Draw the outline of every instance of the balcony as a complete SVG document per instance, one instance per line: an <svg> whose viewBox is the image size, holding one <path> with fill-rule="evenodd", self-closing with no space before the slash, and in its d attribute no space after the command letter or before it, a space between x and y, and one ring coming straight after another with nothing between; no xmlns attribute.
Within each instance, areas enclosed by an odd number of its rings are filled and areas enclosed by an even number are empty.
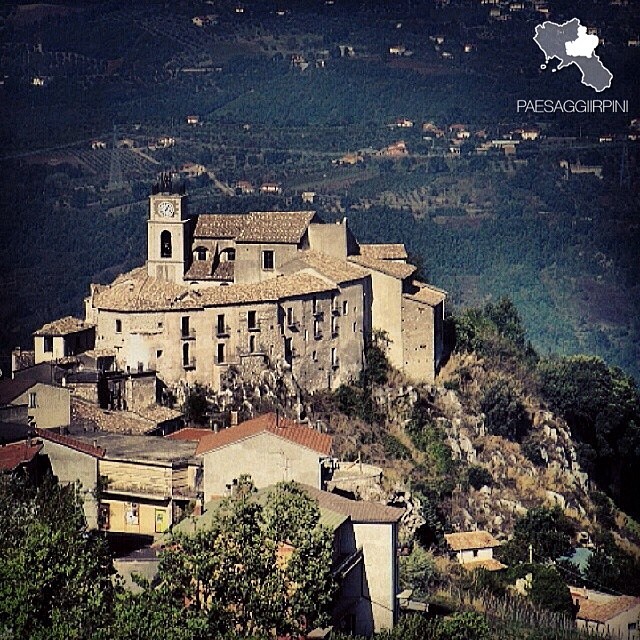
<svg viewBox="0 0 640 640"><path fill-rule="evenodd" d="M331 365L331 368L335 370L339 369L340 365L340 362L338 357L336 357L333 361Z"/></svg>
<svg viewBox="0 0 640 640"><path fill-rule="evenodd" d="M339 337L339 328L338 326L334 326L332 329L331 334L332 339L335 339Z"/></svg>
<svg viewBox="0 0 640 640"><path fill-rule="evenodd" d="M183 361L183 362L182 366L184 370L192 370L196 369L196 360L195 358L191 358L187 361Z"/></svg>
<svg viewBox="0 0 640 640"><path fill-rule="evenodd" d="M261 330L260 323L259 321L248 325L247 330L250 332L260 332Z"/></svg>
<svg viewBox="0 0 640 640"><path fill-rule="evenodd" d="M318 330L314 333L314 339L316 340L320 340L322 339L323 335L322 331Z"/></svg>
<svg viewBox="0 0 640 640"><path fill-rule="evenodd" d="M289 318L286 323L289 330L298 332L300 327L300 322L295 318Z"/></svg>
<svg viewBox="0 0 640 640"><path fill-rule="evenodd" d="M181 331L181 338L184 340L195 340L196 338L196 328L184 329L184 327Z"/></svg>
<svg viewBox="0 0 640 640"><path fill-rule="evenodd" d="M318 308L317 308L313 310L313 315L316 320L323 321L324 319L324 311Z"/></svg>
<svg viewBox="0 0 640 640"><path fill-rule="evenodd" d="M339 316L340 314L340 309L338 305L332 305L331 310L331 315L334 316Z"/></svg>

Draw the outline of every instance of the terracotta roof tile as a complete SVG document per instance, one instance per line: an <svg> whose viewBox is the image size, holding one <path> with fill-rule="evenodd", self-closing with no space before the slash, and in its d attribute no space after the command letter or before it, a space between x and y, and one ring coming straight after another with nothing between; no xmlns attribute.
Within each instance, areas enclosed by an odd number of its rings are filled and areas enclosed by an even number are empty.
<svg viewBox="0 0 640 640"><path fill-rule="evenodd" d="M633 608L638 607L640 615L640 598L629 596L611 596L610 601L602 601L598 602L590 599L578 598L579 608L577 615L578 619L586 620L604 623Z"/></svg>
<svg viewBox="0 0 640 640"><path fill-rule="evenodd" d="M378 503L365 501L351 500L330 492L322 491L311 486L302 484L304 488L311 497L317 500L321 509L328 509L339 514L348 515L354 523L391 523L398 522L406 510L388 506Z"/></svg>
<svg viewBox="0 0 640 640"><path fill-rule="evenodd" d="M199 428L184 428L164 437L174 440L182 440L198 442L203 438L212 434L213 433L211 429Z"/></svg>
<svg viewBox="0 0 640 640"><path fill-rule="evenodd" d="M381 244L360 244L360 255L369 258L380 260L406 260L408 256L404 244Z"/></svg>
<svg viewBox="0 0 640 640"><path fill-rule="evenodd" d="M44 440L68 447L79 452L95 457L102 458L105 454L105 450L100 447L96 447L72 437L59 434L50 430L42 429L36 429L36 435Z"/></svg>
<svg viewBox="0 0 640 640"><path fill-rule="evenodd" d="M70 316L66 316L45 325L36 331L35 331L33 335L40 336L62 336L85 330L93 327L94 325L86 323L84 320Z"/></svg>
<svg viewBox="0 0 640 640"><path fill-rule="evenodd" d="M5 471L12 471L16 469L22 464L30 462L39 452L43 447L42 443L31 444L25 441L0 446L0 470Z"/></svg>
<svg viewBox="0 0 640 640"><path fill-rule="evenodd" d="M465 561L461 566L468 570L474 570L480 568L484 569L488 571L495 571L507 568L507 565L502 564L501 562L494 558L488 558L484 559L480 559L469 561Z"/></svg>
<svg viewBox="0 0 640 640"><path fill-rule="evenodd" d="M225 429L202 438L196 451L196 455L224 447L255 436L261 433L267 432L288 440L306 448L311 449L325 456L330 454L332 446L332 437L326 434L321 433L312 428L300 425L292 420L282 417L277 417L275 413L268 413L247 421L236 426Z"/></svg>
<svg viewBox="0 0 640 640"><path fill-rule="evenodd" d="M316 215L314 211L299 211L287 212L251 212L236 239L239 242L260 242L297 244L305 233L309 225Z"/></svg>
<svg viewBox="0 0 640 640"><path fill-rule="evenodd" d="M404 294L407 297L422 303L428 304L430 306L435 306L446 300L447 294L445 291L424 283L415 280L412 284L417 288L417 292Z"/></svg>
<svg viewBox="0 0 640 640"><path fill-rule="evenodd" d="M367 277L368 273L365 269L346 260L335 258L314 250L310 250L301 252L288 264L292 266L309 267L337 284L358 280Z"/></svg>
<svg viewBox="0 0 640 640"><path fill-rule="evenodd" d="M220 306L245 303L275 301L302 295L335 290L335 286L328 284L325 280L307 273L298 273L287 276L278 276L259 283L238 284L210 287L197 291L185 285L180 285L156 279L148 276L144 268L139 268L117 278L114 283L94 296L93 305L97 308L121 311L153 311L183 309L196 309L208 306Z"/></svg>
<svg viewBox="0 0 640 640"><path fill-rule="evenodd" d="M413 274L416 270L416 266L401 262L395 262L388 260L380 260L360 255L362 256L350 256L349 261L353 262L363 267L377 271L398 279L403 280Z"/></svg>
<svg viewBox="0 0 640 640"><path fill-rule="evenodd" d="M126 411L110 411L103 409L96 405L72 395L71 406L71 425L74 429L97 430L120 434L134 434L142 435L155 431L158 423L176 416L172 413L170 418L162 418L156 414L154 418Z"/></svg>
<svg viewBox="0 0 640 640"><path fill-rule="evenodd" d="M228 282L233 282L234 278L234 261L228 261L220 262L214 270L213 259L206 260L195 260L190 267L184 277L185 280L208 280Z"/></svg>
<svg viewBox="0 0 640 640"><path fill-rule="evenodd" d="M194 238L205 238L232 239L237 237L241 230L247 218L247 214L199 214L194 233Z"/></svg>
<svg viewBox="0 0 640 640"><path fill-rule="evenodd" d="M453 551L458 551L476 549L489 548L501 545L489 532L483 531L472 531L470 532L464 532L445 534L445 538L448 544Z"/></svg>

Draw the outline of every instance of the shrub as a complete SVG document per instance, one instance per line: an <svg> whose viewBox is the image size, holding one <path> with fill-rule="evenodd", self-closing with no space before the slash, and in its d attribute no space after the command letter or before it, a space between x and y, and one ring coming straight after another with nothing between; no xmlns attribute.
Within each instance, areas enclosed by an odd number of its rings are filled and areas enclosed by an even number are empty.
<svg viewBox="0 0 640 640"><path fill-rule="evenodd" d="M403 443L394 436L387 432L383 432L382 437L382 441L386 457L398 460L407 460L411 458L411 452Z"/></svg>
<svg viewBox="0 0 640 640"><path fill-rule="evenodd" d="M468 482L474 489L478 490L485 486L492 486L493 482L493 478L490 472L486 468L474 465L472 465L468 470L467 474Z"/></svg>
<svg viewBox="0 0 640 640"><path fill-rule="evenodd" d="M510 382L505 379L498 379L485 390L481 403L481 408L486 416L486 427L490 434L504 437L511 440L518 441L529 431L531 424L528 414L519 394Z"/></svg>

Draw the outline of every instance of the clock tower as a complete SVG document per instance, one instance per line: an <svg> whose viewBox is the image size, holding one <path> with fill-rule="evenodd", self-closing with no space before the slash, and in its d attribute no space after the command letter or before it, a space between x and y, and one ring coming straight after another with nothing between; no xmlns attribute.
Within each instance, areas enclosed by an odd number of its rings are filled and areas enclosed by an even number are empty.
<svg viewBox="0 0 640 640"><path fill-rule="evenodd" d="M173 189L170 174L162 174L158 183L153 188L152 193L149 198L150 206L148 225L148 245L147 272L150 277L183 284L183 277L189 266L189 222L186 209L187 198L183 191Z"/></svg>

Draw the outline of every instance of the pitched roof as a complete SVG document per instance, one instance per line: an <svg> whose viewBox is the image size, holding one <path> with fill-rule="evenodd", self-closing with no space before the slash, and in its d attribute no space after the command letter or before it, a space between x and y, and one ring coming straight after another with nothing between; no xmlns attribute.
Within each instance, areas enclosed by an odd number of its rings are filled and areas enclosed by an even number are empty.
<svg viewBox="0 0 640 640"><path fill-rule="evenodd" d="M105 454L105 450L101 447L91 445L73 437L62 435L46 429L36 429L36 435L47 441L64 446L93 457L102 458Z"/></svg>
<svg viewBox="0 0 640 640"><path fill-rule="evenodd" d="M378 243L380 244L360 244L360 255L369 258L380 260L403 260L407 259L408 255L406 250L404 244Z"/></svg>
<svg viewBox="0 0 640 640"><path fill-rule="evenodd" d="M225 282L233 282L234 278L235 265L235 261L226 261L220 262L214 269L213 257L206 260L195 260L190 267L184 277L185 280L209 280Z"/></svg>
<svg viewBox="0 0 640 640"><path fill-rule="evenodd" d="M271 278L262 282L211 287L197 291L185 285L176 284L150 277L144 268L138 268L117 278L111 285L100 289L94 293L93 305L97 308L119 311L149 311L195 309L211 306L221 306L246 303L272 301L327 291L334 291L335 287L319 277L306 273L299 273Z"/></svg>
<svg viewBox="0 0 640 640"><path fill-rule="evenodd" d="M30 462L39 452L43 447L42 443L38 443L32 444L26 441L0 446L0 470L5 471L13 471L21 465Z"/></svg>
<svg viewBox="0 0 640 640"><path fill-rule="evenodd" d="M580 597L579 593L571 595L578 595L577 599L579 606L577 617L579 619L604 623L631 609L638 607L640 610L640 598L631 596L611 596L607 601L597 601L587 598Z"/></svg>
<svg viewBox="0 0 640 640"><path fill-rule="evenodd" d="M317 500L321 509L328 509L337 513L349 516L354 523L393 523L398 522L406 510L398 508L387 506L380 503L347 499L334 493L327 492L317 489L309 485L303 484L302 486L311 497Z"/></svg>
<svg viewBox="0 0 640 640"><path fill-rule="evenodd" d="M494 558L487 558L483 559L478 559L470 561L465 561L461 566L468 570L474 570L480 568L484 569L488 571L495 571L507 568L507 565L502 564L501 562Z"/></svg>
<svg viewBox="0 0 640 640"><path fill-rule="evenodd" d="M446 534L444 536L448 544L453 551L457 551L495 547L501 544L488 532L484 531L472 531L470 532L462 532Z"/></svg>
<svg viewBox="0 0 640 640"><path fill-rule="evenodd" d="M83 320L70 316L66 316L45 325L36 331L35 331L33 335L40 336L63 336L69 334L75 333L94 327L94 325L87 323Z"/></svg>
<svg viewBox="0 0 640 640"><path fill-rule="evenodd" d="M199 214L194 233L194 238L203 238L232 239L237 237L241 230L247 217L247 214Z"/></svg>
<svg viewBox="0 0 640 640"><path fill-rule="evenodd" d="M255 436L262 433L269 433L288 440L303 447L313 450L325 456L330 454L332 446L332 437L326 434L321 433L312 428L301 425L287 418L277 416L275 413L268 413L234 426L209 435L201 439L196 451L196 455L222 448Z"/></svg>
<svg viewBox="0 0 640 640"><path fill-rule="evenodd" d="M349 256L349 261L353 262L363 267L374 270L395 278L403 280L413 274L416 270L416 266L401 262L395 262L388 260L381 260L361 255L359 256Z"/></svg>
<svg viewBox="0 0 640 640"><path fill-rule="evenodd" d="M164 437L174 440L182 440L199 442L202 438L212 434L214 432L210 429L202 428L184 428Z"/></svg>
<svg viewBox="0 0 640 640"><path fill-rule="evenodd" d="M430 306L435 306L441 303L447 298L447 294L445 291L424 283L415 280L412 284L419 288L415 293L411 293L403 294L407 297Z"/></svg>
<svg viewBox="0 0 640 640"><path fill-rule="evenodd" d="M358 280L368 276L368 272L364 269L344 259L335 258L326 254L313 250L307 250L299 253L289 264L309 267L337 284Z"/></svg>
<svg viewBox="0 0 640 640"><path fill-rule="evenodd" d="M17 398L39 382L27 375L13 379L7 379L0 381L0 406L12 403Z"/></svg>
<svg viewBox="0 0 640 640"><path fill-rule="evenodd" d="M169 418L160 418L156 419L148 416L143 416L127 411L111 411L103 409L96 405L73 395L71 401L71 426L76 432L80 430L89 431L101 430L111 433L143 435L156 430L158 422L177 417L173 415Z"/></svg>
<svg viewBox="0 0 640 640"><path fill-rule="evenodd" d="M297 211L287 212L251 212L236 239L239 242L263 242L297 244L305 233L309 225L316 215L314 211Z"/></svg>

